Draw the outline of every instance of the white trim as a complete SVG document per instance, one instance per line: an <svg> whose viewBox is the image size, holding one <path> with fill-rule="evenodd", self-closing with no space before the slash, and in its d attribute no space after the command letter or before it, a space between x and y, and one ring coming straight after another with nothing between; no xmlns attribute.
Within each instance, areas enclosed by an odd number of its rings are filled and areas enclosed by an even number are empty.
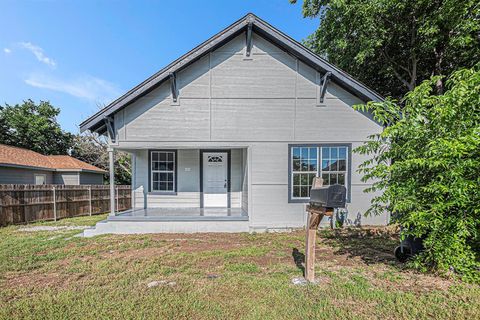
<svg viewBox="0 0 480 320"><path fill-rule="evenodd" d="M295 200L308 200L310 197L294 197L294 174L315 174L316 177L322 177L324 172L323 169L323 148L337 148L338 153L340 148L346 148L345 163L345 170L343 171L338 170L334 171L327 171L324 173L333 174L339 174L343 173L345 181L343 185L346 187L348 195L348 189L349 183L348 179L349 175L349 154L350 150L347 146L339 145L331 144L333 145L325 145L317 144L319 145L305 146L290 146L290 167L288 168L290 177L290 199ZM317 149L317 171L293 171L294 161L294 154L293 150L296 148L300 148L300 159L302 159L301 152L301 148L313 148ZM312 160L310 157L306 160ZM331 160L331 157L327 160ZM304 185L300 185L301 188ZM338 176L337 179L338 182ZM330 180L329 183L330 186Z"/></svg>
<svg viewBox="0 0 480 320"><path fill-rule="evenodd" d="M174 193L176 189L176 185L175 182L176 178L175 174L176 168L176 159L175 152L174 150L170 151L164 150L151 150L150 153L150 192L155 193L155 192L164 193ZM172 184L174 189L170 190L157 190L152 186L154 186L154 182L153 175L155 173L167 173L165 174L171 173L173 178ZM166 153L167 157L166 163L170 162L168 159L168 153L173 155L173 169L171 170L154 170L153 167L153 154L156 153ZM168 186L169 181L162 181L168 184L166 185ZM158 183L162 182L159 179Z"/></svg>
<svg viewBox="0 0 480 320"><path fill-rule="evenodd" d="M46 174L42 174L34 173L34 184L37 185L43 185L47 184L47 176ZM41 177L39 176L43 176L44 180L44 183L42 184L37 184L37 180L36 182L37 177Z"/></svg>

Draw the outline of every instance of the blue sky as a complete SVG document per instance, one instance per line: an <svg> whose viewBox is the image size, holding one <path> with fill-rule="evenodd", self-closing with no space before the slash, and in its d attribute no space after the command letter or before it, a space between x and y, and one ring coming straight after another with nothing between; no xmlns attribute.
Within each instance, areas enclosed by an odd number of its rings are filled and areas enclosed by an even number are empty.
<svg viewBox="0 0 480 320"><path fill-rule="evenodd" d="M30 98L36 101L48 100L55 106L61 108L59 121L64 129L77 133L79 123L98 110L98 105L113 100L169 63L249 12L254 13L297 40L303 40L318 27L319 20L302 19L300 2L292 6L288 0L278 0L194 1L190 0L174 1L88 1L52 0L20 1L0 0L0 10L2 17L0 24L0 104L14 104Z"/></svg>

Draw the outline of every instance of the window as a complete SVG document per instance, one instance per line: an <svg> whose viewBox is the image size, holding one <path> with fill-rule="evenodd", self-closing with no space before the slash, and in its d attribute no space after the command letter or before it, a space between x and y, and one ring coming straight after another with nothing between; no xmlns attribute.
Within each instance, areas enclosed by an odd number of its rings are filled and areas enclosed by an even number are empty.
<svg viewBox="0 0 480 320"><path fill-rule="evenodd" d="M35 174L34 177L35 181L35 185L45 185L46 183L46 175L44 174Z"/></svg>
<svg viewBox="0 0 480 320"><path fill-rule="evenodd" d="M322 177L324 185L342 184L348 188L348 154L349 150L347 146L329 146L292 146L290 150L291 155L290 180L290 194L289 196L291 200L304 200L309 198L309 194L312 183L315 176Z"/></svg>
<svg viewBox="0 0 480 320"><path fill-rule="evenodd" d="M176 151L151 151L150 158L150 165L151 171L150 175L151 183L150 190L153 192L175 192L176 188Z"/></svg>

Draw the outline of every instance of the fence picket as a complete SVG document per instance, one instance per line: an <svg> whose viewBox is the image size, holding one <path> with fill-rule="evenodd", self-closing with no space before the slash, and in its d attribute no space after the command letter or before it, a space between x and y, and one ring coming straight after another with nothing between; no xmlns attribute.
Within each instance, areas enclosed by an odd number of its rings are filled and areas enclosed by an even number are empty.
<svg viewBox="0 0 480 320"><path fill-rule="evenodd" d="M45 220L54 220L68 217L72 217L104 213L109 211L110 190L108 185L84 185L76 186L54 185L13 185L0 185L0 226L5 226L11 224L20 224L30 222ZM126 210L131 208L131 187L128 185L120 185L116 187L116 202L118 211Z"/></svg>

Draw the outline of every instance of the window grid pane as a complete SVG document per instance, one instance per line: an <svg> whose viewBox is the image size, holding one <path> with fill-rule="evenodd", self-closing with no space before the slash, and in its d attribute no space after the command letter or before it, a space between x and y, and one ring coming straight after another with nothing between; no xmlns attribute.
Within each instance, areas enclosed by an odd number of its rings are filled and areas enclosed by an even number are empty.
<svg viewBox="0 0 480 320"><path fill-rule="evenodd" d="M322 147L322 151L321 153L322 157L321 176L323 180L324 185L341 184L346 186L347 162L347 147Z"/></svg>
<svg viewBox="0 0 480 320"><path fill-rule="evenodd" d="M313 178L317 175L318 169L318 147L292 147L292 166L291 170L292 174L292 196L295 198L308 198Z"/></svg>
<svg viewBox="0 0 480 320"><path fill-rule="evenodd" d="M335 147L292 147L292 161L291 168L292 198L308 198L313 178L316 176L322 177L324 185L341 184L347 187L347 146Z"/></svg>
<svg viewBox="0 0 480 320"><path fill-rule="evenodd" d="M175 183L175 153L171 151L152 151L151 156L151 177L152 181L151 186L152 191L171 192L175 190L174 181Z"/></svg>

